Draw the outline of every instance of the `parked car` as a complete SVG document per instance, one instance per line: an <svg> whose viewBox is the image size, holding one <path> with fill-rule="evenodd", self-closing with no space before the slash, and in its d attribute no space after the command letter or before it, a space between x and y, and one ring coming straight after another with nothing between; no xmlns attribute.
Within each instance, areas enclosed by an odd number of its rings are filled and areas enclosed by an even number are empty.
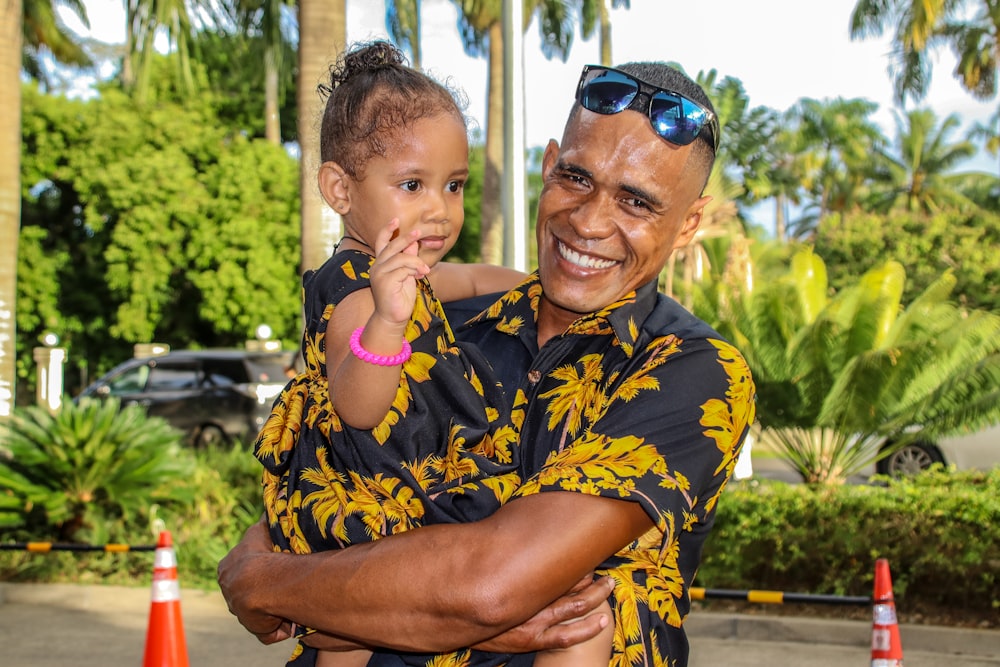
<svg viewBox="0 0 1000 667"><path fill-rule="evenodd" d="M959 470L988 470L1000 464L1000 423L992 426L966 434L961 434L929 440L916 441L905 446L877 463L876 468L878 473L896 476L913 475L937 463L952 466Z"/></svg>
<svg viewBox="0 0 1000 667"><path fill-rule="evenodd" d="M77 398L88 396L103 398L113 396L119 398L122 405L137 404L145 406L149 415L162 417L173 426L186 434L190 444L201 447L233 441L253 439L268 416L274 398L287 382L285 372L291 358L290 352L252 352L244 350L178 350L159 356L132 359L119 365L84 389Z"/></svg>

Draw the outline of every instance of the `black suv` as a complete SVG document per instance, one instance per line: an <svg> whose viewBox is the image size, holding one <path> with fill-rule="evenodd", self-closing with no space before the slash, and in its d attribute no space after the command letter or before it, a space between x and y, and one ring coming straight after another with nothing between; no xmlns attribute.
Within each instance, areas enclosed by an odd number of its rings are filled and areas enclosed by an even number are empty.
<svg viewBox="0 0 1000 667"><path fill-rule="evenodd" d="M273 400L287 382L285 372L292 358L290 352L252 352L244 350L179 350L158 356L132 359L119 365L83 390L79 396L118 397L123 405L138 404L145 406L149 415L162 417L173 426L186 434L191 445L203 447L239 439L249 441L253 439L269 414Z"/></svg>

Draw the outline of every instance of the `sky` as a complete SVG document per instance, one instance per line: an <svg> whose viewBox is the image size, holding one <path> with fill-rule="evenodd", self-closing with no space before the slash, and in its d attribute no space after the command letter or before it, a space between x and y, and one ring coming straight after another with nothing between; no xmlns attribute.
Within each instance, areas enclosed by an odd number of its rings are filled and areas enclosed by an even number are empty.
<svg viewBox="0 0 1000 667"><path fill-rule="evenodd" d="M847 25L856 0L686 0L631 0L631 10L612 10L612 59L616 64L638 59L680 62L689 75L716 70L719 81L727 75L741 80L752 107L765 106L783 112L802 99L864 98L880 105L873 118L890 138L896 135L891 81L887 73L889 37L850 41ZM551 138L559 138L583 64L600 62L597 35L584 42L577 34L567 61L544 59L540 50L537 23L532 23L524 37L525 140L528 147L542 146ZM456 28L457 11L450 0L422 0L423 67L437 78L454 80L469 96L468 112L482 127L485 123L487 65L485 59L472 59L465 54ZM963 125L951 138L957 141L974 122L985 123L996 110L999 101L977 102L951 76L956 61L949 50L934 54L930 94L917 106L932 109L940 119L951 113L958 114ZM382 0L347 0L347 38L349 42L386 36ZM91 21L93 37L110 42L123 42L124 24L122 0L84 0ZM978 158L962 165L963 170L981 169L996 173L998 161L982 152ZM331 44L331 61L341 45Z"/></svg>

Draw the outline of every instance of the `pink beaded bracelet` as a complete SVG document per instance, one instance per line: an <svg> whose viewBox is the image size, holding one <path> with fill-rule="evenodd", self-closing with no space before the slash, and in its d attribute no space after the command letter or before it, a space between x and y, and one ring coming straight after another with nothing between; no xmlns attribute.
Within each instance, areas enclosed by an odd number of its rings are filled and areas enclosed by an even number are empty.
<svg viewBox="0 0 1000 667"><path fill-rule="evenodd" d="M349 345L351 352L359 359L367 363L380 366L395 366L403 364L410 358L412 350L409 342L404 338L402 342L402 349L398 354L390 356L382 355L378 355L368 351L361 344L360 339L364 329L362 326L354 330L350 338Z"/></svg>

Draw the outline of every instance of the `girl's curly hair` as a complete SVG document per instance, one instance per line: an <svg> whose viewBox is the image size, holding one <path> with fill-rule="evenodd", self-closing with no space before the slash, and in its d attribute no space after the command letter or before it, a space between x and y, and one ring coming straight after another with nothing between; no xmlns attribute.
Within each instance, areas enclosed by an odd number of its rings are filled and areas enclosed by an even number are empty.
<svg viewBox="0 0 1000 667"><path fill-rule="evenodd" d="M398 132L407 128L420 119L439 114L452 114L468 126L463 112L466 102L461 93L436 81L427 75L410 67L404 54L390 42L380 40L356 45L343 53L331 67L329 85L319 85L319 92L327 98L320 132L320 157L323 162L335 161L354 179L361 180L366 162L375 155L385 155L387 142Z"/></svg>

